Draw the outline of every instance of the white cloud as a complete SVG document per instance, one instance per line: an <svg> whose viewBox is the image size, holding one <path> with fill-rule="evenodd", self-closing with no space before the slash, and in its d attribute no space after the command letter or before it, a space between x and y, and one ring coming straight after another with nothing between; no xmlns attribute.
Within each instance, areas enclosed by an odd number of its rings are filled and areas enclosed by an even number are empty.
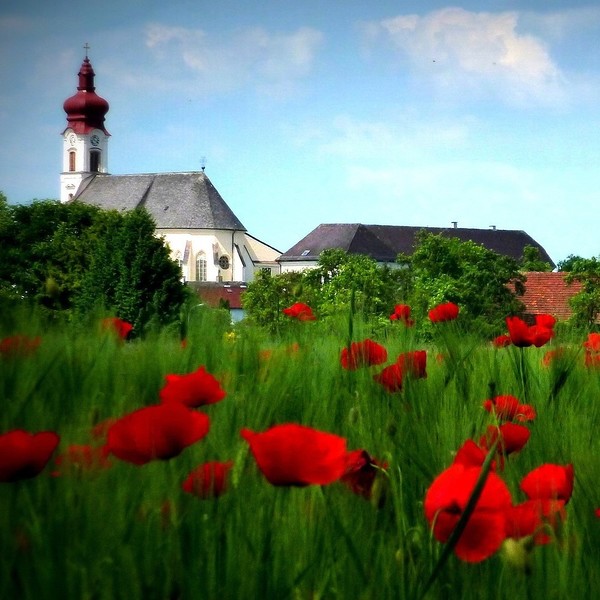
<svg viewBox="0 0 600 600"><path fill-rule="evenodd" d="M146 46L153 52L161 77L167 85L173 85L175 79L185 86L187 82L200 91L226 91L248 86L265 93L280 93L310 73L318 49L322 40L322 34L317 30L304 27L290 33L273 33L258 27L238 31L229 35L215 36L203 30L153 24L146 28Z"/></svg>
<svg viewBox="0 0 600 600"><path fill-rule="evenodd" d="M431 83L437 90L466 101L471 97L485 97L491 95L513 105L548 104L562 103L565 99L565 82L563 74L552 59L548 47L541 38L518 31L519 15L515 12L491 13L483 12L477 13L458 8L446 8L422 16L414 15L399 16L369 24L366 30L371 39L383 39L389 41L404 60L408 62L412 73L419 80Z"/></svg>

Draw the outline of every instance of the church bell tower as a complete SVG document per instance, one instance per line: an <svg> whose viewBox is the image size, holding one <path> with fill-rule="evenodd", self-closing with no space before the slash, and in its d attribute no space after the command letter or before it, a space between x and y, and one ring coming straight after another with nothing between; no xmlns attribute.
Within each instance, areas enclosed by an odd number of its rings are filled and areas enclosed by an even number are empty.
<svg viewBox="0 0 600 600"><path fill-rule="evenodd" d="M105 116L109 109L109 103L95 93L94 79L95 74L87 54L89 46L85 45L86 54L78 74L78 85L76 94L67 99L63 105L67 117L67 126L62 133L63 139L63 166L60 179L61 191L60 198L61 202L67 202L75 195L82 181L93 174L108 172L108 139L110 135L104 126Z"/></svg>

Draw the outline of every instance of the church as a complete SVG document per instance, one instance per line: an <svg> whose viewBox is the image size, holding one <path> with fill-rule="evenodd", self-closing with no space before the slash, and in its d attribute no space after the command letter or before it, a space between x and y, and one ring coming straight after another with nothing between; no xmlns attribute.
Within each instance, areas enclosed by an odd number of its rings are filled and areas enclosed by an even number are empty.
<svg viewBox="0 0 600 600"><path fill-rule="evenodd" d="M278 259L280 252L250 234L221 196L204 172L174 172L145 174L113 175L109 173L108 160L109 133L104 122L109 108L109 103L95 92L95 74L86 49L86 55L79 70L77 92L63 103L67 124L63 132L63 165L60 180L60 201L65 202L77 201L98 206L104 209L124 211L144 207L156 222L156 234L164 239L182 272L182 279L188 282L234 284L236 288L252 281L257 272L266 269L274 274L279 272Z"/></svg>

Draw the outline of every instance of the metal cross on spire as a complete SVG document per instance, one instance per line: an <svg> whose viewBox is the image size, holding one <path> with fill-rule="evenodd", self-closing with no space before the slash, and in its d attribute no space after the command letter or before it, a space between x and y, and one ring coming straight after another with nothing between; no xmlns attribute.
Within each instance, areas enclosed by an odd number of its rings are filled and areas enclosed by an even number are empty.
<svg viewBox="0 0 600 600"><path fill-rule="evenodd" d="M88 51L90 48L89 44L86 42L83 47L85 50L85 57L87 60L88 56Z"/></svg>

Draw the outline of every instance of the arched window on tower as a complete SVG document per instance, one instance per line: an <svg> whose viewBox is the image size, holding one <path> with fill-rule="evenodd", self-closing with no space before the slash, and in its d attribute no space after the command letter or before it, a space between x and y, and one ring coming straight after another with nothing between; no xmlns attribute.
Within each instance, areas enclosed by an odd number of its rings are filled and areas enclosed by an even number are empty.
<svg viewBox="0 0 600 600"><path fill-rule="evenodd" d="M196 261L196 281L207 281L207 264L206 255L202 250L197 254Z"/></svg>
<svg viewBox="0 0 600 600"><path fill-rule="evenodd" d="M90 171L93 172L99 172L100 170L100 152L97 150L91 150L90 153Z"/></svg>
<svg viewBox="0 0 600 600"><path fill-rule="evenodd" d="M74 151L70 151L69 154L69 171L73 173L76 169L76 152Z"/></svg>

